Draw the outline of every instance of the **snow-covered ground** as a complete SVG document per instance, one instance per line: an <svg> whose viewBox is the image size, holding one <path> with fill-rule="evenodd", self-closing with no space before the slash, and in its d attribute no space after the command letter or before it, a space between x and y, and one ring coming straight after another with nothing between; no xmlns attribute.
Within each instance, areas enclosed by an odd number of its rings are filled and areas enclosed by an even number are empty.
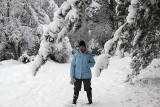
<svg viewBox="0 0 160 107"><path fill-rule="evenodd" d="M72 100L73 94L73 85L70 85L69 80L70 82L70 63L60 64L52 61L48 61L45 65L43 65L35 77L32 76L31 69L32 61L31 63L23 64L17 61L13 60L8 60L6 61L0 62L0 107L88 107L84 104L88 101L86 95L82 85L82 90L80 93L78 101L76 106L70 104ZM135 84L133 85L122 82L126 79L126 75L131 72L130 66L129 68L130 57L127 57L120 59L116 57L112 57L110 61L109 67L101 73L100 77L95 77L92 68L92 76L93 104L89 107L160 107L160 60L154 60L149 67L144 70L142 70L140 75L135 79ZM97 59L97 57L94 58Z"/></svg>

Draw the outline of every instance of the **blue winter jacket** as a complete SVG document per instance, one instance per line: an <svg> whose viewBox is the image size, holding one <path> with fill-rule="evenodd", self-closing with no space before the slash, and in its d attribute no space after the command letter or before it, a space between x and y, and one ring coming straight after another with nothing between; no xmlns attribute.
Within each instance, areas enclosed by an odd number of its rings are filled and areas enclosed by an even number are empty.
<svg viewBox="0 0 160 107"><path fill-rule="evenodd" d="M92 76L90 68L94 66L95 65L95 61L93 57L91 52L87 50L85 52L81 52L78 48L76 52L77 53L75 53L71 62L70 72L70 76L73 77L80 79L85 79L92 78Z"/></svg>

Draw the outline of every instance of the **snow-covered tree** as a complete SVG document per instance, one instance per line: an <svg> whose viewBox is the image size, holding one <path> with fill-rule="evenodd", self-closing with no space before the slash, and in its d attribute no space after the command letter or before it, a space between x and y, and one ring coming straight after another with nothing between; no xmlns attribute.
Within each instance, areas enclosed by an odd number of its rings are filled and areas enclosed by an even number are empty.
<svg viewBox="0 0 160 107"><path fill-rule="evenodd" d="M41 65L45 63L47 60L50 54L58 48L59 44L61 44L64 39L71 30L75 32L82 26L82 20L83 14L85 11L86 7L88 7L92 2L92 0L68 0L64 2L63 3L54 14L54 17L53 22L45 26L44 25L43 34L43 38L41 42L39 52L35 59L33 66L33 75L37 75L36 74ZM67 47L69 46L64 46Z"/></svg>
<svg viewBox="0 0 160 107"><path fill-rule="evenodd" d="M111 6L114 9L115 5L114 2L112 5L105 0L93 0L91 5L87 8L86 7L86 11L82 20L83 20L84 26L83 26L75 33L70 32L69 38L71 42L72 48L73 46L73 52L77 45L77 41L82 40L86 41L87 47L90 48L90 49L94 55L98 55L101 54L103 47L107 39L108 41L111 37L112 39L113 33L117 29L116 24L116 19L114 18L115 14L115 10L114 10L112 10ZM95 43L100 45L97 47L93 46L92 41L93 43L93 39Z"/></svg>
<svg viewBox="0 0 160 107"><path fill-rule="evenodd" d="M53 15L54 11L58 8L56 4L55 4L53 0L33 0L35 1L29 0L1 0L0 3L0 31L2 38L1 36L0 45L0 51L10 52L14 59L18 59L26 49L30 51L30 54L36 54L38 50L34 47L37 47L39 43L41 35L42 35L42 25L50 23L53 19L51 18L55 17ZM7 56L2 54L1 54L2 60Z"/></svg>
<svg viewBox="0 0 160 107"><path fill-rule="evenodd" d="M102 51L102 49L99 43L99 41L98 43L96 39L91 39L88 44L89 44L88 48L90 49L88 50L91 50L93 55L100 55Z"/></svg>
<svg viewBox="0 0 160 107"><path fill-rule="evenodd" d="M72 49L71 45L69 41L69 38L67 37L65 37L61 40L63 41L58 44L55 45L57 46L53 46L54 44L52 45L54 48L52 51L52 53L51 51L49 57L53 60L57 62L62 63L68 62L70 57L72 53Z"/></svg>
<svg viewBox="0 0 160 107"><path fill-rule="evenodd" d="M98 61L95 66L95 70L98 77L99 75L102 70L107 68L109 59L108 55L118 55L123 56L123 53L127 52L127 53L131 54L132 59L131 66L132 70L133 68L132 74L128 75L126 81L132 80L132 78L136 75L138 75L140 70L145 68L149 65L151 61L159 55L160 49L159 50L160 44L160 37L158 33L160 29L160 23L159 25L160 19L160 1L156 0L115 0L117 3L116 11L121 23L118 25L121 25L117 31L115 32L114 37L106 42L104 46L105 54L106 55L102 55L98 56L101 57L98 59L102 59L102 57L106 56L106 60L102 63ZM127 13L126 9L127 10L129 11Z"/></svg>

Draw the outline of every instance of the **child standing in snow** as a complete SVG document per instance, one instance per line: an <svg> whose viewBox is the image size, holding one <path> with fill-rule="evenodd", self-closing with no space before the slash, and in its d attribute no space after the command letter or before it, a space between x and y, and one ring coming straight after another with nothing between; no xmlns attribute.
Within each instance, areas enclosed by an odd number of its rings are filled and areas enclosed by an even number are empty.
<svg viewBox="0 0 160 107"><path fill-rule="evenodd" d="M78 44L79 48L74 55L71 63L70 72L71 79L70 83L73 85L74 83L74 89L73 102L71 103L76 104L79 94L79 91L81 91L81 86L83 80L84 88L85 92L86 90L88 101L90 101L86 104L92 104L92 95L91 80L92 76L90 68L94 66L95 65L95 61L93 57L91 52L90 51L86 49L86 45L84 41L80 41Z"/></svg>

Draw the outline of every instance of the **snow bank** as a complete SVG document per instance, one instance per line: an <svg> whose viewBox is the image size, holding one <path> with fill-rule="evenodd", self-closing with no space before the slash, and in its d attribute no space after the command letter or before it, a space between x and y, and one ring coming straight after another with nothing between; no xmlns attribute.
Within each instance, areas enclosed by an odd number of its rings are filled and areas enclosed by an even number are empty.
<svg viewBox="0 0 160 107"><path fill-rule="evenodd" d="M43 66L41 68L38 73L36 77L31 76L31 71L30 66L34 62L30 62L26 64L20 63L14 60L7 60L0 63L0 106L3 107L66 107L70 107L75 106L71 104L74 92L73 87L74 86L69 84L70 78L69 73L70 67L70 63L60 64L50 60ZM134 85L129 84L127 83L123 83L126 77L126 75L132 71L129 65L131 58L129 57L125 57L120 59L116 57L111 57L110 63L108 67L107 72L103 72L103 74L98 79L93 75L91 84L93 91L93 103L91 107L160 107L160 93L159 95L160 89L160 59L154 59L151 64L151 65L144 69L138 77ZM80 95L77 102L77 107L89 107L85 103L87 102L87 98L86 93L83 89L83 84L82 87L82 91L80 91ZM96 62L98 57L94 57ZM93 70L93 68L90 69ZM104 57L105 59L105 54Z"/></svg>
<svg viewBox="0 0 160 107"><path fill-rule="evenodd" d="M22 64L22 63L12 59L10 60L5 60L0 62L0 66L1 68L8 67L16 66L17 65Z"/></svg>

